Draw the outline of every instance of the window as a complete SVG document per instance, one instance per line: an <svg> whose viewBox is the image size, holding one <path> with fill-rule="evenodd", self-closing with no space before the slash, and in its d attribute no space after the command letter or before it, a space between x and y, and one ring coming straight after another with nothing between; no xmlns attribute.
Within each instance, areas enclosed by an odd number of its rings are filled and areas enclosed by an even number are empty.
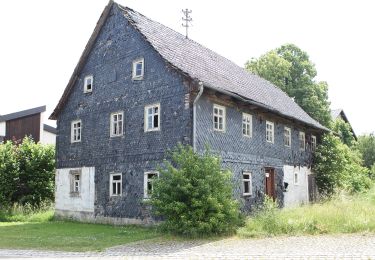
<svg viewBox="0 0 375 260"><path fill-rule="evenodd" d="M82 141L81 140L81 131L82 125L81 120L75 120L77 121L72 121L71 126L71 143L78 142Z"/></svg>
<svg viewBox="0 0 375 260"><path fill-rule="evenodd" d="M311 138L311 150L314 151L316 150L317 140L316 141L316 136L312 135Z"/></svg>
<svg viewBox="0 0 375 260"><path fill-rule="evenodd" d="M284 128L284 145L287 147L291 147L291 128L285 127Z"/></svg>
<svg viewBox="0 0 375 260"><path fill-rule="evenodd" d="M160 176L158 172L145 172L144 175L144 197L145 199L150 198L151 195L153 191L153 181Z"/></svg>
<svg viewBox="0 0 375 260"><path fill-rule="evenodd" d="M135 80L139 80L143 79L144 73L144 59L142 58L138 59L133 61L133 65L132 78Z"/></svg>
<svg viewBox="0 0 375 260"><path fill-rule="evenodd" d="M299 184L299 177L298 172L294 172L294 184L297 185Z"/></svg>
<svg viewBox="0 0 375 260"><path fill-rule="evenodd" d="M84 79L84 93L87 93L92 92L93 82L93 76L91 75L87 76Z"/></svg>
<svg viewBox="0 0 375 260"><path fill-rule="evenodd" d="M119 136L123 135L123 112L117 112L111 114L110 124L110 136L112 137Z"/></svg>
<svg viewBox="0 0 375 260"><path fill-rule="evenodd" d="M252 194L252 186L251 173L247 172L243 172L243 195L246 196L251 196Z"/></svg>
<svg viewBox="0 0 375 260"><path fill-rule="evenodd" d="M248 137L252 137L252 115L244 113L243 112L242 121L242 132L244 136Z"/></svg>
<svg viewBox="0 0 375 260"><path fill-rule="evenodd" d="M299 132L299 147L301 151L305 151L305 133L303 132Z"/></svg>
<svg viewBox="0 0 375 260"><path fill-rule="evenodd" d="M266 121L266 141L270 143L274 143L274 123L269 121Z"/></svg>
<svg viewBox="0 0 375 260"><path fill-rule="evenodd" d="M150 105L145 107L145 132L152 131L156 131L160 130L160 104L156 104L154 105Z"/></svg>
<svg viewBox="0 0 375 260"><path fill-rule="evenodd" d="M225 130L225 120L226 122L225 115L225 107L217 105L214 105L213 110L213 124L214 130L224 132Z"/></svg>
<svg viewBox="0 0 375 260"><path fill-rule="evenodd" d="M70 173L70 192L71 196L75 196L79 195L79 194L81 190L81 171L79 170L71 170Z"/></svg>
<svg viewBox="0 0 375 260"><path fill-rule="evenodd" d="M121 196L122 192L122 175L121 173L117 174L119 173L115 174L111 174L110 177L110 196Z"/></svg>

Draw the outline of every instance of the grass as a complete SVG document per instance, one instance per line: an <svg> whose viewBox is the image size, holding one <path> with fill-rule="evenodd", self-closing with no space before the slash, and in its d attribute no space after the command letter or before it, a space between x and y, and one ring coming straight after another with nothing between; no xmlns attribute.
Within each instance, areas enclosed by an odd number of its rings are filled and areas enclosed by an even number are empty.
<svg viewBox="0 0 375 260"><path fill-rule="evenodd" d="M165 238L162 234L154 228L149 228L137 226L117 226L96 224L92 224L64 221L57 221L52 218L54 213L51 209L34 212L27 210L27 214L21 207L19 207L9 212L0 212L0 248L15 249L37 249L67 251L101 251L109 247L148 239Z"/></svg>
<svg viewBox="0 0 375 260"><path fill-rule="evenodd" d="M239 237L263 237L279 235L304 235L348 233L365 232L375 232L375 188L372 188L368 193L351 196L342 195L328 201L311 205L287 209L278 209L268 203L264 210L257 213L254 216L247 219L246 225L238 230Z"/></svg>

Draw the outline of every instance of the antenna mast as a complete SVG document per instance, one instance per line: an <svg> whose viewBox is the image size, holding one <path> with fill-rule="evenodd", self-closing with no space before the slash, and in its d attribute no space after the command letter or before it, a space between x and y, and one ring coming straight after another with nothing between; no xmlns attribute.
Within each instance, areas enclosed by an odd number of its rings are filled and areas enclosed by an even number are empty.
<svg viewBox="0 0 375 260"><path fill-rule="evenodd" d="M191 19L190 15L192 12L190 9L189 11L186 7L186 9L182 9L182 12L184 16L182 18L183 21L182 26L185 27L186 31L186 40L188 37L188 30L189 26L190 26L192 25L188 24L192 22L192 17Z"/></svg>

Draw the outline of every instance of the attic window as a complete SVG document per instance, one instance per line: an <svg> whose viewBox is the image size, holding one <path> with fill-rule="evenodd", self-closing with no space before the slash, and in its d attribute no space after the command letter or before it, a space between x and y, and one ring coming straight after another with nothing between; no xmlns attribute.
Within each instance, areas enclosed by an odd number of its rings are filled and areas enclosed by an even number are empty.
<svg viewBox="0 0 375 260"><path fill-rule="evenodd" d="M141 58L133 61L133 65L132 76L133 80L141 80L143 79L144 71L144 58Z"/></svg>
<svg viewBox="0 0 375 260"><path fill-rule="evenodd" d="M84 79L84 93L87 93L92 92L93 82L93 76L91 75L87 76Z"/></svg>

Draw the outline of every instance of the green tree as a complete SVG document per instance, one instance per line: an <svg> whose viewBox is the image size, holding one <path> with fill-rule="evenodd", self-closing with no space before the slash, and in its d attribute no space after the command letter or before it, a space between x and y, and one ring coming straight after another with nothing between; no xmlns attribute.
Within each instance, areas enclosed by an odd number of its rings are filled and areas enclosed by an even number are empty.
<svg viewBox="0 0 375 260"><path fill-rule="evenodd" d="M350 125L340 118L338 118L332 123L332 127L331 128L334 132L338 134L340 138L343 143L350 147L354 146L356 143L356 141L352 132L351 127Z"/></svg>
<svg viewBox="0 0 375 260"><path fill-rule="evenodd" d="M361 153L362 153L362 157L364 161L364 166L370 169L375 163L375 138L374 134L365 134L367 135L362 135L358 137L358 148Z"/></svg>
<svg viewBox="0 0 375 260"><path fill-rule="evenodd" d="M270 51L256 59L254 58L246 63L246 69L268 80L280 88L296 101L308 114L325 126L329 126L331 120L328 96L328 84L324 81L319 82L315 80L317 73L314 65L310 60L308 54L293 44L287 44Z"/></svg>
<svg viewBox="0 0 375 260"><path fill-rule="evenodd" d="M236 227L241 223L241 217L238 202L233 199L232 194L232 175L230 171L222 170L220 158L207 151L202 155L193 152L192 147L179 145L171 154L171 162L165 161L165 167L159 169L160 173L160 178L154 181L154 189L150 201L155 213L165 218L162 227L169 231L184 235L192 236L235 232Z"/></svg>
<svg viewBox="0 0 375 260"><path fill-rule="evenodd" d="M350 149L347 145L343 144L339 138L330 133L323 136L321 144L317 148L314 154L314 160L313 169L317 174L316 178L319 191L322 195L330 196L338 190L345 190L349 192L358 192L363 191L369 188L371 184L368 173L368 169L362 166L361 154L357 150Z"/></svg>
<svg viewBox="0 0 375 260"><path fill-rule="evenodd" d="M55 158L54 146L48 145L36 144L31 138L25 138L21 144L15 144L9 141L4 144L0 144L0 199L1 207L9 207L16 203L24 205L28 204L33 207L39 207L43 201L53 201L54 197L54 184Z"/></svg>

